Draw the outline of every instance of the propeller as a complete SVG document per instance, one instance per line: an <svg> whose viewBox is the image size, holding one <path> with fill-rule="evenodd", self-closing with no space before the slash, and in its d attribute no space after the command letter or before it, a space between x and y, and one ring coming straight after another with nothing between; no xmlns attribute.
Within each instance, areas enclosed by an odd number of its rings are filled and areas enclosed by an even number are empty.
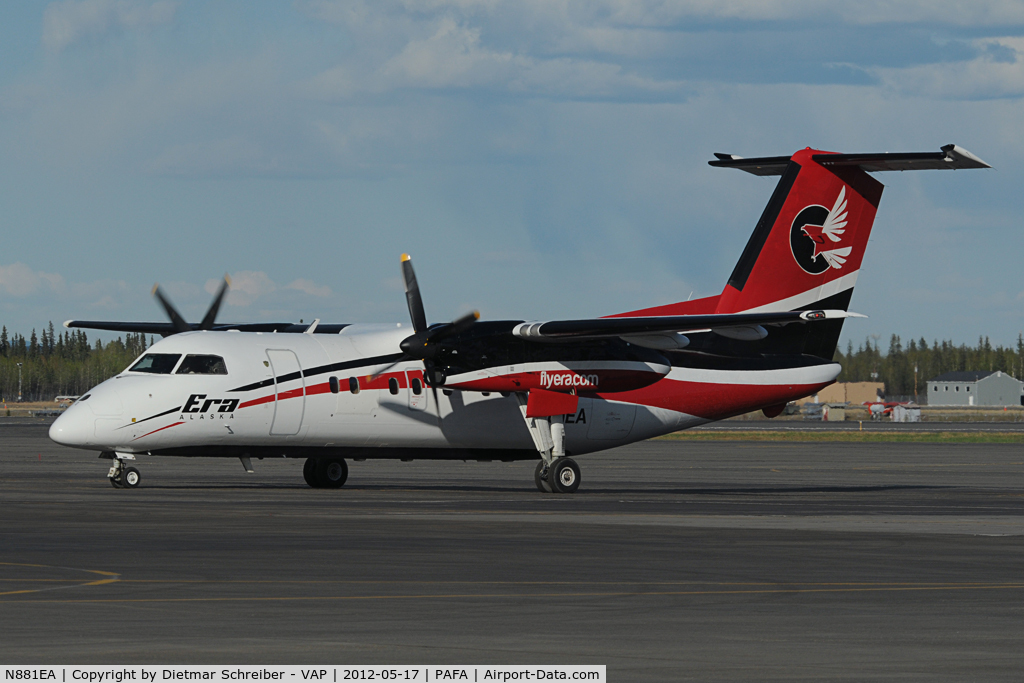
<svg viewBox="0 0 1024 683"><path fill-rule="evenodd" d="M230 286L230 277L226 274L211 304L199 325L195 328L183 318L164 293L158 284L154 285L152 292L168 315L174 330L174 334L191 331L195 329L204 330L212 330L220 307Z"/></svg>
<svg viewBox="0 0 1024 683"><path fill-rule="evenodd" d="M386 373L398 364L411 360L419 360L424 362L426 382L431 387L437 407L437 393L436 386L444 384L444 367L439 368L435 360L443 349L440 344L444 339L460 334L472 326L481 317L477 310L466 314L449 323L441 323L428 326L421 294L409 254L402 254L401 262L407 302L414 332L399 344L404 355L396 361L370 376L371 381Z"/></svg>

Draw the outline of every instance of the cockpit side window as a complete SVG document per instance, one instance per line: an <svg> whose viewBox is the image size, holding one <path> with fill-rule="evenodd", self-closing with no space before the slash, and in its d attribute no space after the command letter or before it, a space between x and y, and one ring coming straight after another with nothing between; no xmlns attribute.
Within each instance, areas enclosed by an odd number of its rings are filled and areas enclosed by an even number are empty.
<svg viewBox="0 0 1024 683"><path fill-rule="evenodd" d="M139 361L129 368L129 372L135 372L155 374L170 374L181 357L180 354L157 354L145 354Z"/></svg>
<svg viewBox="0 0 1024 683"><path fill-rule="evenodd" d="M222 357L213 355L208 355L188 354L184 359L175 374L192 374L215 375L224 375L228 374L225 362Z"/></svg>

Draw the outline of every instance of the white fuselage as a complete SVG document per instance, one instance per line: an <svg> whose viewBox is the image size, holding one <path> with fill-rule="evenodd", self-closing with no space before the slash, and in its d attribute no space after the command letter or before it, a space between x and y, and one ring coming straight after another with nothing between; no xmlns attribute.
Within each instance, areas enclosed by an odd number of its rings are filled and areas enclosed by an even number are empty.
<svg viewBox="0 0 1024 683"><path fill-rule="evenodd" d="M319 448L358 449L358 457L458 457L456 448L522 452L518 457L538 457L515 394L445 388L434 392L422 384L423 363L407 360L389 368L410 330L400 325L350 324L337 334L287 334L207 331L176 334L153 345L146 354L208 354L223 358L227 374L151 374L127 370L97 386L56 420L49 433L52 439L67 446L127 454L237 455L249 447L262 454L295 455L298 449ZM565 450L573 455L602 450L704 423L776 400L787 400L834 381L840 366L830 363L816 366L763 371L734 372L661 367L664 378L646 389L619 394L581 393L576 413L565 417ZM715 404L714 396L732 398L717 406L715 414L687 408L690 394L699 406ZM533 368L521 366L514 371L552 372L551 362ZM509 372L507 367L475 373L474 377ZM485 459L477 452L469 459Z"/></svg>

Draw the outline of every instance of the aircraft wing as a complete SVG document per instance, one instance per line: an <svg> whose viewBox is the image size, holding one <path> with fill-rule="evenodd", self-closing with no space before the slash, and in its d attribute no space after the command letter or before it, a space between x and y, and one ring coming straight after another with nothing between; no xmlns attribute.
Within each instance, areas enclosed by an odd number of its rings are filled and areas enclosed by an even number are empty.
<svg viewBox="0 0 1024 683"><path fill-rule="evenodd" d="M841 310L808 310L801 311L671 316L625 317L521 323L512 330L515 336L533 341L564 341L583 338L619 337L627 340L631 337L672 333L691 333L713 331L724 331L728 335L728 330L751 329L766 326L813 322L866 316Z"/></svg>
<svg viewBox="0 0 1024 683"><path fill-rule="evenodd" d="M128 322L106 321L70 320L63 323L64 327L131 333L158 334L162 336L169 336L178 332L173 323L167 322ZM213 326L212 330L221 331L236 330L246 332L262 332L301 333L309 330L310 324L298 324L287 322L266 322L264 323L219 323ZM314 329L317 334L337 334L346 324L321 324ZM193 323L188 326L193 330L200 330L202 323Z"/></svg>

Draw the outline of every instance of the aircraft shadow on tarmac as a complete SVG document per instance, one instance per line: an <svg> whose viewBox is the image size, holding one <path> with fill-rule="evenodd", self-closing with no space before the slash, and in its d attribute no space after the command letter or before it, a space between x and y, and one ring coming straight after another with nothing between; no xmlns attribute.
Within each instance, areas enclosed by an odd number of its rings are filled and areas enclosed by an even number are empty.
<svg viewBox="0 0 1024 683"><path fill-rule="evenodd" d="M921 485L896 484L892 485L850 485L738 487L715 488L706 486L676 488L643 487L596 487L582 488L573 496L636 494L724 496L731 495L765 496L795 494L835 493L848 494L899 491L951 490L959 487L951 485ZM476 492L503 493L527 491L533 492L535 487L510 482L508 486L449 483L443 484L347 484L336 492L342 501L345 491L391 491ZM144 487L151 490L280 490L309 489L305 484L253 483L225 484L196 483L192 484L151 484Z"/></svg>

